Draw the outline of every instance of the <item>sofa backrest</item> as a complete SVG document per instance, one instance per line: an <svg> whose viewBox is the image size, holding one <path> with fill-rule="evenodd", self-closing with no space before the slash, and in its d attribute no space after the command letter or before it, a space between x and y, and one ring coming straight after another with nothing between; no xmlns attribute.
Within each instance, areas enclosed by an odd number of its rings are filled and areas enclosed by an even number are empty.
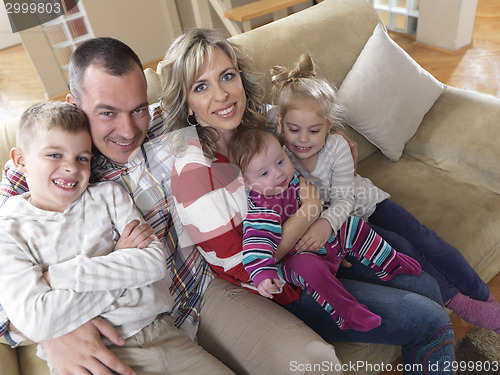
<svg viewBox="0 0 500 375"><path fill-rule="evenodd" d="M290 16L233 37L229 39L241 46L244 52L251 56L257 70L266 74L263 82L267 95L267 103L271 99L269 94L271 85L270 70L275 65L291 66L295 64L299 57L306 52L310 53L316 66L318 74L324 77L338 88L351 69L380 20L377 13L369 2L365 0L326 0L316 5L308 8ZM363 160L377 150L375 146L349 127L346 132L350 138L358 142L359 160Z"/></svg>
<svg viewBox="0 0 500 375"><path fill-rule="evenodd" d="M229 39L241 46L245 52L251 56L258 71L267 73L264 85L268 94L270 87L270 69L275 65L292 66L304 52L310 53L316 65L319 74L338 87L347 75L372 33L379 20L377 13L366 0L326 0L316 5L308 8L290 16L233 37Z"/></svg>

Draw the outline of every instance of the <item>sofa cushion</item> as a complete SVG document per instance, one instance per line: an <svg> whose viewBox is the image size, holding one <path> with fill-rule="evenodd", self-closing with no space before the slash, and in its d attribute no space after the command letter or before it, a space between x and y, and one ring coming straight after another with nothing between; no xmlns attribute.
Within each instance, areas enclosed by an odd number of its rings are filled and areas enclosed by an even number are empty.
<svg viewBox="0 0 500 375"><path fill-rule="evenodd" d="M162 90L160 78L157 72L151 69L152 68L148 68L144 70L144 74L146 79L147 85L147 96L149 104L155 103L159 101L161 96L161 90Z"/></svg>
<svg viewBox="0 0 500 375"><path fill-rule="evenodd" d="M422 223L436 232L442 239L456 248L486 283L498 273L500 234L498 230L498 212L500 212L500 195L477 185L472 181L460 174L452 173L422 162L404 154L397 163L391 162L380 153L376 152L359 164L357 170L360 175L371 179L375 185L391 194L391 199L405 208L417 218Z"/></svg>
<svg viewBox="0 0 500 375"><path fill-rule="evenodd" d="M500 195L500 148L498 144L500 125L500 98L472 91L450 87L446 89L426 115L417 132L405 148L405 155L411 156L435 167L468 178L472 183L486 188Z"/></svg>
<svg viewBox="0 0 500 375"><path fill-rule="evenodd" d="M443 91L445 86L423 69L403 50L389 37L382 25L378 24L352 68L343 82L339 90L339 103L345 107L345 121L375 145L390 159L394 161L400 159L405 145L415 133L423 118Z"/></svg>

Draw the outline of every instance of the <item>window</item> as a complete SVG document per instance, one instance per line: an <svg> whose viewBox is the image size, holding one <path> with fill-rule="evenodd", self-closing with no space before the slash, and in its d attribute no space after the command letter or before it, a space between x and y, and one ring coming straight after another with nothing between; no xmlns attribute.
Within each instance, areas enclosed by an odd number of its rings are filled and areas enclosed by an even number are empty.
<svg viewBox="0 0 500 375"><path fill-rule="evenodd" d="M60 3L65 14L41 25L61 69L68 82L67 72L69 60L74 50L85 41L94 37L93 33L87 20L86 14L82 4L75 0L52 0L53 3ZM42 15L40 15L40 21L43 22Z"/></svg>

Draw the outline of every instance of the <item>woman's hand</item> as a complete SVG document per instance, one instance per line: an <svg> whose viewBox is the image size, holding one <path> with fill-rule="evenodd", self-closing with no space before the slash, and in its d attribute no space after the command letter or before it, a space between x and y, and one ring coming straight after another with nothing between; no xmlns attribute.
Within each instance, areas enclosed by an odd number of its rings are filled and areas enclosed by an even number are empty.
<svg viewBox="0 0 500 375"><path fill-rule="evenodd" d="M145 223L141 225L140 224L139 220L134 220L126 225L120 237L115 246L115 251L120 249L133 248L143 249L147 247L153 240L153 228L149 224Z"/></svg>
<svg viewBox="0 0 500 375"><path fill-rule="evenodd" d="M261 295L267 298L273 299L273 295L271 294L275 294L280 292L280 287L281 287L279 279L273 279L270 278L262 280L257 286L257 289Z"/></svg>
<svg viewBox="0 0 500 375"><path fill-rule="evenodd" d="M356 175L356 171L359 154L358 156L358 147L357 142L354 141L347 137L347 135L341 131L337 131L336 133L337 133L343 137L347 142L350 148L354 164L354 175Z"/></svg>
<svg viewBox="0 0 500 375"><path fill-rule="evenodd" d="M333 231L329 221L323 218L319 218L319 219L315 221L301 238L297 244L295 248L297 252L310 251L317 252L322 248L331 236Z"/></svg>

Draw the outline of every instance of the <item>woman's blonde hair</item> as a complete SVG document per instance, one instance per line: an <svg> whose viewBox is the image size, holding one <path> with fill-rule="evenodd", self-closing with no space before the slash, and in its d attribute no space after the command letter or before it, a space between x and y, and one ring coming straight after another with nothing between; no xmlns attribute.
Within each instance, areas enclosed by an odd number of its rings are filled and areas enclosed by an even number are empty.
<svg viewBox="0 0 500 375"><path fill-rule="evenodd" d="M319 114L325 117L331 127L332 131L337 131L343 128L340 120L341 108L337 101L336 88L323 78L317 76L312 58L309 54L303 54L294 68L276 66L271 69L274 103L278 105L281 118L283 118L290 108L295 108L300 105L305 100L313 100L317 103L316 107Z"/></svg>
<svg viewBox="0 0 500 375"><path fill-rule="evenodd" d="M188 114L187 97L195 81L203 72L207 60L216 49L223 51L233 63L236 70L240 73L247 100L245 112L239 128L261 125L265 123L265 119L259 112L263 96L263 90L260 81L261 76L254 71L249 59L236 45L230 42L224 34L212 29L194 29L187 32L176 39L168 50L161 64L162 94L160 102L166 113L166 121L169 131L179 130L189 126L187 119ZM197 133L202 145L204 153L212 159L216 150L215 142L219 133L213 128L196 126ZM172 151L176 154L182 152L184 147L181 138L172 136L170 140Z"/></svg>

